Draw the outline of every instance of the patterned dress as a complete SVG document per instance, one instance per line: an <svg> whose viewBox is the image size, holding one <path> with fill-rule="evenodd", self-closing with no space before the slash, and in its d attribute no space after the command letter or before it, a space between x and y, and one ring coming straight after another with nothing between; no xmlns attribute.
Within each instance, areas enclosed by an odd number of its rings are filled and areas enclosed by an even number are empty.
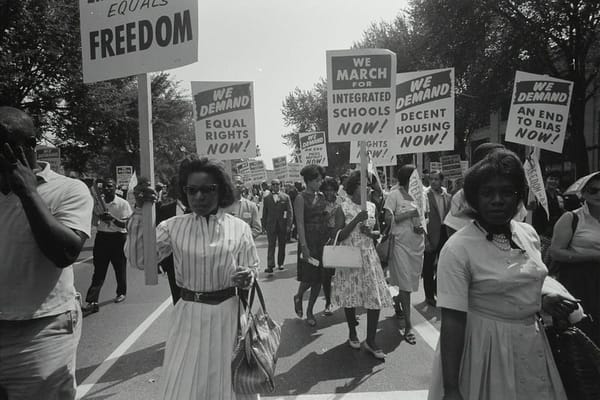
<svg viewBox="0 0 600 400"><path fill-rule="evenodd" d="M310 194L304 191L297 196L301 196L304 202L304 220L303 220L305 235L305 239L311 256L321 262L319 267L313 266L302 258L300 240L298 244L297 281L304 282L313 284L322 282L322 259L323 249L328 239L326 200L322 193L314 193Z"/></svg>
<svg viewBox="0 0 600 400"><path fill-rule="evenodd" d="M363 307L367 309L379 309L392 306L392 300L386 284L379 258L376 252L372 239L360 232L360 225L357 225L350 235L341 244L349 246L361 247L362 268L352 269L338 269L334 276L332 284L332 303L340 307L346 308ZM350 223L361 210L360 205L355 204L352 200L346 199L341 205L346 224ZM366 226L373 227L375 223L376 209L373 203L367 202L368 219L364 222Z"/></svg>

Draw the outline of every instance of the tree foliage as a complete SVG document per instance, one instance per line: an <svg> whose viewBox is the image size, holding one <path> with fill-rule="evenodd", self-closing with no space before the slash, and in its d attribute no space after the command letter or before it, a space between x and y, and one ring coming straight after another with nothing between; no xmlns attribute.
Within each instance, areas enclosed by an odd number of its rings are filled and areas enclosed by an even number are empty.
<svg viewBox="0 0 600 400"><path fill-rule="evenodd" d="M283 135L287 145L294 150L294 155L300 151L299 136L300 132L321 131L325 131L328 138L327 122L327 82L322 78L311 90L302 90L297 88L285 97L282 107L282 111L285 125L291 127L291 131ZM328 143L327 149L329 162L328 173L336 176L348 168L349 153L350 147L348 143Z"/></svg>
<svg viewBox="0 0 600 400"><path fill-rule="evenodd" d="M116 165L139 165L139 149L137 84L134 78L117 79L85 85L82 79L78 2L68 0L0 0L0 105L8 105L25 110L34 117L43 136L62 150L64 165L69 169L102 175L114 173ZM155 170L160 179L166 179L174 174L176 162L189 152L195 152L191 100L182 95L182 89L165 73L153 75L151 83L153 118Z"/></svg>

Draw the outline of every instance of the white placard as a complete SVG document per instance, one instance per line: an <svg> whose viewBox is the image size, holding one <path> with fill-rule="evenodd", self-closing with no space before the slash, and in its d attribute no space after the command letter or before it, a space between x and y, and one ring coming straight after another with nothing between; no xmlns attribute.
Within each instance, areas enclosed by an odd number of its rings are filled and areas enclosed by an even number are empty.
<svg viewBox="0 0 600 400"><path fill-rule="evenodd" d="M88 83L174 68L197 62L198 56L198 0L107 1L79 0L80 8L80 25L82 48L83 80Z"/></svg>
<svg viewBox="0 0 600 400"><path fill-rule="evenodd" d="M565 137L571 97L574 82L559 79L544 75L540 75L517 71L516 73L512 99L506 130L505 141L536 147L554 152L562 153Z"/></svg>
<svg viewBox="0 0 600 400"><path fill-rule="evenodd" d="M391 139L394 135L394 114L396 71L396 56L393 52L383 49L357 49L347 50L327 51L327 71L328 131L329 142L342 142L368 140Z"/></svg>
<svg viewBox="0 0 600 400"><path fill-rule="evenodd" d="M407 154L450 150L454 150L454 68L441 69L403 73L397 75L395 118L396 132L396 154Z"/></svg>
<svg viewBox="0 0 600 400"><path fill-rule="evenodd" d="M129 185L133 174L133 166L116 166L116 179L117 187L119 188L123 187L127 190L129 189Z"/></svg>
<svg viewBox="0 0 600 400"><path fill-rule="evenodd" d="M533 193L540 204L545 210L547 218L549 219L549 210L548 201L540 165L537 157L533 154L527 157L523 165L524 167L525 173L529 188Z"/></svg>
<svg viewBox="0 0 600 400"><path fill-rule="evenodd" d="M367 153L375 167L376 166L395 166L397 163L395 149L391 143L391 141L385 140L373 140L371 141L366 141L366 147ZM360 163L360 147L359 142L352 141L350 145L350 163Z"/></svg>
<svg viewBox="0 0 600 400"><path fill-rule="evenodd" d="M276 157L272 159L274 175L276 179L282 180L286 180L287 178L287 157L285 156L279 156L281 157Z"/></svg>
<svg viewBox="0 0 600 400"><path fill-rule="evenodd" d="M328 165L327 145L326 141L325 132L301 132L299 135L299 140L301 152L302 163L306 165L315 164L325 167Z"/></svg>
<svg viewBox="0 0 600 400"><path fill-rule="evenodd" d="M253 82L192 82L192 92L194 103L194 115L197 151L199 155L203 155L213 159L226 160L255 157L256 153L253 87Z"/></svg>

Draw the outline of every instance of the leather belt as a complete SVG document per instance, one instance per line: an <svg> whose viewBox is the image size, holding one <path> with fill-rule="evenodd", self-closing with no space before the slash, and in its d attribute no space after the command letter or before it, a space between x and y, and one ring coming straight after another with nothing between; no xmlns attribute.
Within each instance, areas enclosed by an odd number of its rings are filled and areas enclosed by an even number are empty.
<svg viewBox="0 0 600 400"><path fill-rule="evenodd" d="M237 295L237 288L232 287L221 290L210 292L198 292L192 291L181 287L181 299L185 301L195 302L213 305L219 304L228 299Z"/></svg>

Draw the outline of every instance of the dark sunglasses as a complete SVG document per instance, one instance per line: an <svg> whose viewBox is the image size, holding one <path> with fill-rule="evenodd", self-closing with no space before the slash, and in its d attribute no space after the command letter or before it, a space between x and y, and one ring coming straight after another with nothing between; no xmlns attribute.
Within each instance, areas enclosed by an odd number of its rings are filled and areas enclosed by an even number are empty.
<svg viewBox="0 0 600 400"><path fill-rule="evenodd" d="M209 185L195 186L184 186L183 189L186 194L192 196L196 195L199 192L206 195L207 194L215 192L217 190L218 186L217 184L207 184Z"/></svg>
<svg viewBox="0 0 600 400"><path fill-rule="evenodd" d="M592 195L595 195L600 192L600 188L596 187L591 187L586 189L586 192Z"/></svg>

